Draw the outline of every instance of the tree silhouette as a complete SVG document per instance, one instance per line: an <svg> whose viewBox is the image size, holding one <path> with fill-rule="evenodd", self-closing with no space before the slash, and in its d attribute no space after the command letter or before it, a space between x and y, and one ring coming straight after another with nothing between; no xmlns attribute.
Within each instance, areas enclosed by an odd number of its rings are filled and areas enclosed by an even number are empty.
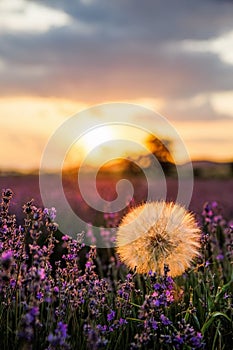
<svg viewBox="0 0 233 350"><path fill-rule="evenodd" d="M161 140L154 135L150 134L146 140L146 145L149 149L152 155L154 155L160 163L169 163L174 164L174 160L170 152L170 150L172 147L172 141L167 139Z"/></svg>
<svg viewBox="0 0 233 350"><path fill-rule="evenodd" d="M135 175L140 175L143 173L143 169L151 167L155 159L158 161L161 166L164 173L168 175L172 173L174 169L174 160L170 151L172 147L172 141L167 139L161 140L154 135L150 134L145 141L145 144L148 150L147 154L135 156L134 158L129 157L129 158L123 161L124 171Z"/></svg>

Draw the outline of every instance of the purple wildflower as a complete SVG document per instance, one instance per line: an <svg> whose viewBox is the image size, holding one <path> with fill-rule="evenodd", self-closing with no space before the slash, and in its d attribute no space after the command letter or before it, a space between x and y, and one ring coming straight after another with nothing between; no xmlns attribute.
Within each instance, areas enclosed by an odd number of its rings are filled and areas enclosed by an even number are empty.
<svg viewBox="0 0 233 350"><path fill-rule="evenodd" d="M1 264L4 269L7 270L9 269L13 261L13 251L9 250L10 251L6 251L2 253L1 260Z"/></svg>
<svg viewBox="0 0 233 350"><path fill-rule="evenodd" d="M162 314L161 316L160 314L160 319L162 323L162 324L166 326L171 324L172 323L166 316Z"/></svg>
<svg viewBox="0 0 233 350"><path fill-rule="evenodd" d="M47 339L50 345L49 345L48 349L58 349L56 348L61 347L64 349L68 349L70 348L67 342L68 337L67 330L67 324L60 322L58 322L57 327L54 332L55 333L50 333Z"/></svg>
<svg viewBox="0 0 233 350"><path fill-rule="evenodd" d="M39 308L36 306L32 306L34 307L30 307L25 315L23 315L21 322L21 329L18 333L18 337L23 340L25 340L29 342L32 342L34 337L35 327L37 325L39 325L38 319L39 313Z"/></svg>
<svg viewBox="0 0 233 350"><path fill-rule="evenodd" d="M107 319L109 322L113 320L115 318L116 312L112 310L111 310L109 314L107 314Z"/></svg>
<svg viewBox="0 0 233 350"><path fill-rule="evenodd" d="M120 326L125 325L128 323L127 320L126 320L122 318L119 319L119 324Z"/></svg>

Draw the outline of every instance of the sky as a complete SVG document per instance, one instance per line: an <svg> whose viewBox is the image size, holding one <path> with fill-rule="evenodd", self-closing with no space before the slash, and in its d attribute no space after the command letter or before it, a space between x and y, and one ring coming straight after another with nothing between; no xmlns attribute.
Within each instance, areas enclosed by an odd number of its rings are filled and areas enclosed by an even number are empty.
<svg viewBox="0 0 233 350"><path fill-rule="evenodd" d="M39 0L0 0L0 126L1 132L0 169L18 169L23 170L38 169L45 146L51 136L62 123L78 112L95 105L112 102L124 102L136 104L156 111L168 120L178 132L193 160L233 161L233 155L233 11L233 1L221 0L110 0ZM93 136L84 142L87 150ZM151 125L152 132L156 132L156 125ZM129 121L134 123L134 117L130 116Z"/></svg>

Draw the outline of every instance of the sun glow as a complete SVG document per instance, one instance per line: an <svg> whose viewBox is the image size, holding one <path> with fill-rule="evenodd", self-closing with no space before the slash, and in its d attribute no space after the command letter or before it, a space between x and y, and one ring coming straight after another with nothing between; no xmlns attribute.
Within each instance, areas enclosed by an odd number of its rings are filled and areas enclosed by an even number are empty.
<svg viewBox="0 0 233 350"><path fill-rule="evenodd" d="M104 146L104 142L105 143L112 140L114 135L114 131L113 131L112 127L106 126L100 126L102 127L95 128L89 131L81 138L80 142L82 145L86 153L87 153L98 147Z"/></svg>
<svg viewBox="0 0 233 350"><path fill-rule="evenodd" d="M106 159L109 161L113 161L118 159L147 153L145 144L145 140L148 135L146 132L132 126L125 125L114 125L109 126L105 125L89 130L75 142L67 153L64 166L68 168L82 164L98 167L106 163Z"/></svg>
<svg viewBox="0 0 233 350"><path fill-rule="evenodd" d="M58 127L69 118L87 109L88 105L79 102L66 99L36 97L30 96L2 97L0 103L1 141L4 146L0 151L0 170L23 170L28 171L39 168L41 159L45 145ZM132 114L125 117L126 125L118 124L105 125L107 113L103 104L102 115L87 115L85 122L87 130L67 153L64 162L67 168L80 164L87 157L91 166L99 166L108 155L110 159L132 155L144 154L142 147L147 136L143 130L134 127L144 116ZM227 93L220 92L210 95L210 101L214 109L228 117L228 119L202 120L191 121L185 120L173 120L172 124L180 135L192 159L210 159L216 161L232 161L232 117L232 112L230 108L232 97L232 90ZM163 139L173 138L157 123L153 130L150 125L150 130ZM176 156L176 161L181 162L187 161L182 156L174 140L173 150ZM88 130L88 126L93 119L102 123L97 128ZM116 120L119 116L114 109L110 111ZM194 101L199 106L202 102L201 97ZM116 140L128 140L121 145Z"/></svg>
<svg viewBox="0 0 233 350"><path fill-rule="evenodd" d="M114 140L115 136L114 129L109 126L99 126L101 127L94 128L89 130L76 141L69 150L66 155L64 163L64 168L68 168L67 169L81 165L83 162L87 162L88 165L94 166L98 166L102 163L105 158L106 154L106 149L108 154L111 153L112 147L108 145L108 142Z"/></svg>

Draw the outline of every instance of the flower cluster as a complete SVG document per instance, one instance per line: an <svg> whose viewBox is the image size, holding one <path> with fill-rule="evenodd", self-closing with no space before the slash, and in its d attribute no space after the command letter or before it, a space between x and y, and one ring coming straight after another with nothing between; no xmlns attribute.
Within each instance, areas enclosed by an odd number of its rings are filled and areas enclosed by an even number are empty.
<svg viewBox="0 0 233 350"><path fill-rule="evenodd" d="M208 202L204 205L202 214L203 216L203 229L202 240L205 245L206 252L207 252L210 259L214 258L218 261L222 261L225 258L232 260L233 254L233 224L228 225L221 214L221 210L216 202L208 203Z"/></svg>
<svg viewBox="0 0 233 350"><path fill-rule="evenodd" d="M69 349L70 347L68 343L67 342L68 335L67 332L67 324L65 324L60 321L61 322L58 322L57 326L54 332L55 333L51 333L48 335L48 339L49 345L48 350L58 349L59 347L63 349Z"/></svg>
<svg viewBox="0 0 233 350"><path fill-rule="evenodd" d="M83 243L84 233L78 234L76 240L60 232L55 220L56 214L55 209L37 208L32 200L27 202L23 208L25 219L24 225L17 225L16 217L10 213L10 201L13 194L10 189L2 191L2 199L0 209L0 349L23 349L97 349L110 348L121 349L184 349L202 349L206 343L206 348L218 348L224 341L225 349L229 345L232 310L231 282L229 278L230 264L228 254L226 261L219 260L214 253L205 260L210 244L219 237L216 232L221 228L225 236L223 243L216 241L215 246L220 246L224 254L228 251L230 229L222 219L215 225L210 211L204 215L204 220L208 217L203 235L203 254L198 265L184 275L175 279L170 276L168 265L163 266L164 271L159 274L151 271L145 274L138 274L136 270L130 272L118 259L112 248L108 250L109 256L92 246L88 247ZM105 217L111 227L114 217Z"/></svg>
<svg viewBox="0 0 233 350"><path fill-rule="evenodd" d="M162 348L164 346L173 345L177 349L181 349L180 345L185 344L196 349L201 349L204 345L201 333L196 331L183 321L183 332L180 332L180 323L178 323L179 327L178 330L176 327L168 316L168 312L169 307L174 301L174 280L166 274L170 271L166 265L164 271L164 276L158 276L154 273L150 272L149 277L151 288L152 286L150 293L145 296L145 300L139 311L139 318L142 322L140 328L140 332L135 335L135 340L131 345L131 349L140 349L143 347L152 348L154 343L156 343ZM196 346L193 345L196 341Z"/></svg>

